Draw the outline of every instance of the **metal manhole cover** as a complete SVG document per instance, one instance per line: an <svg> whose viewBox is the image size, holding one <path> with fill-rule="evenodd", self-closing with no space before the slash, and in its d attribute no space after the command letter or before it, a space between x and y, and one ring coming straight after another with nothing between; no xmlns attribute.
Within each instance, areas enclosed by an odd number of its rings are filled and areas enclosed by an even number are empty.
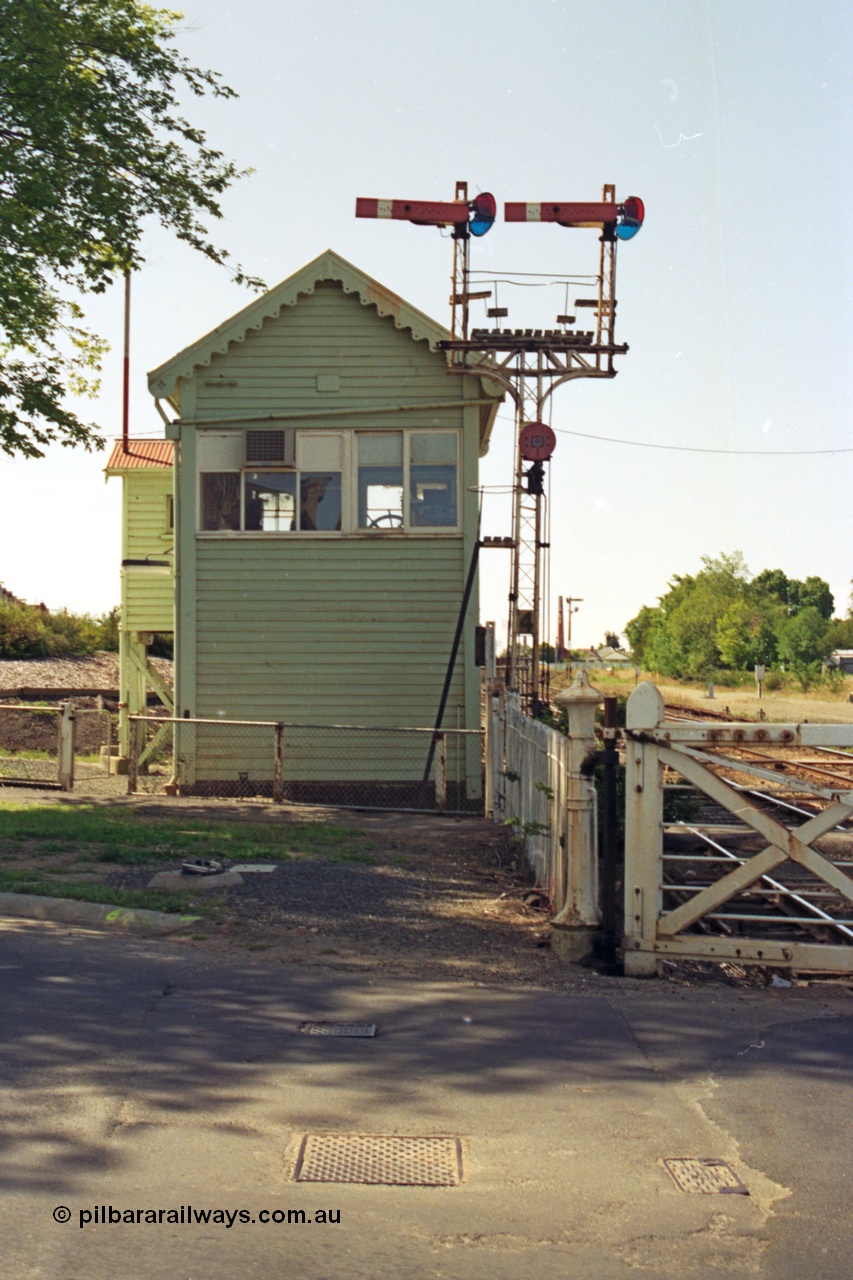
<svg viewBox="0 0 853 1280"><path fill-rule="evenodd" d="M678 1187L682 1192L713 1194L734 1194L749 1195L748 1189L725 1161L712 1158L668 1158L663 1160L664 1165Z"/></svg>
<svg viewBox="0 0 853 1280"><path fill-rule="evenodd" d="M377 1024L369 1023L340 1023L303 1021L298 1028L300 1032L307 1035L349 1037L375 1037L377 1033Z"/></svg>
<svg viewBox="0 0 853 1280"><path fill-rule="evenodd" d="M455 1186L461 1182L462 1174L461 1144L458 1138L445 1137L369 1135L309 1134L303 1138L293 1180L307 1182L348 1183L411 1186Z"/></svg>

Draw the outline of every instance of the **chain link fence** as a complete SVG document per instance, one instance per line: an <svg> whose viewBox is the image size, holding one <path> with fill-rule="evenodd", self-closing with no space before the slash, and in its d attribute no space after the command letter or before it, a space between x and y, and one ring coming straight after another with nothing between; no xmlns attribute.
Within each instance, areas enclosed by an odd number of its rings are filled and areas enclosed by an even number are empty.
<svg viewBox="0 0 853 1280"><path fill-rule="evenodd" d="M263 799L313 805L478 814L483 812L483 744L480 730L444 730L435 735L433 729L295 724L279 722L132 717L128 790L134 792Z"/></svg>
<svg viewBox="0 0 853 1280"><path fill-rule="evenodd" d="M117 716L105 708L75 708L73 712L74 785L91 781L110 777L110 762L117 739Z"/></svg>
<svg viewBox="0 0 853 1280"><path fill-rule="evenodd" d="M35 706L14 703L0 705L0 783L30 784L37 786L59 786L59 755L62 709L57 706Z"/></svg>

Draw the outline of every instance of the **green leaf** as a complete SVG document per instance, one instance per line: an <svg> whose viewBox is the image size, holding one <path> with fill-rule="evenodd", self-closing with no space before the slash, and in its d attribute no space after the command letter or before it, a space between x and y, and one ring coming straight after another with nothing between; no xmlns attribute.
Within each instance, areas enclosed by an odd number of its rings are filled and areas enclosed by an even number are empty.
<svg viewBox="0 0 853 1280"><path fill-rule="evenodd" d="M10 454L38 457L53 442L99 449L103 443L95 424L83 422L63 404L67 393L94 395L106 344L77 325L83 314L73 294L101 293L118 277L143 265L142 232L150 218L215 263L226 266L240 285L263 287L210 238L206 224L222 216L218 197L245 172L208 144L205 134L185 119L179 105L187 89L196 96L235 97L215 72L195 67L175 47L175 29L181 15L134 0L0 0L0 448Z"/></svg>

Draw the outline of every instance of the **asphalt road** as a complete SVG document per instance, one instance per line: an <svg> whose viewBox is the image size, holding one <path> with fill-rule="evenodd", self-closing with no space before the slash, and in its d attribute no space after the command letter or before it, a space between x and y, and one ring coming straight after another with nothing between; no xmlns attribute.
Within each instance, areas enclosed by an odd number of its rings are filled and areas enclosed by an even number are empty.
<svg viewBox="0 0 853 1280"><path fill-rule="evenodd" d="M0 1103L4 1115L0 1199L3 1280L382 1280L393 1278L648 1280L850 1280L853 1143L850 1098L853 997L813 988L760 991L590 979L588 994L403 981L302 967L230 962L172 941L119 938L52 924L0 920ZM456 1187L391 1187L293 1181L296 1153L305 1133L453 1136L462 1139L464 1178ZM730 1161L750 1196L684 1194L660 1164L670 1156L716 1157ZM375 1040L301 1036L305 1019L378 1022ZM261 1222L261 1215L303 1210L311 1223ZM102 1207L128 1215L135 1221L101 1222ZM318 1211L340 1216L340 1222L317 1222ZM209 1208L224 1220L194 1220Z"/></svg>

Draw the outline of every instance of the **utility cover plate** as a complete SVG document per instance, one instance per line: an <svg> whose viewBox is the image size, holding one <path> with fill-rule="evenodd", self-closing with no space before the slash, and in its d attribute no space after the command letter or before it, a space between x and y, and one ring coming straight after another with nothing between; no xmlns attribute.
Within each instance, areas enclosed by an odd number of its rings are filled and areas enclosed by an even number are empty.
<svg viewBox="0 0 853 1280"><path fill-rule="evenodd" d="M375 1037L377 1033L377 1024L359 1023L340 1023L303 1021L298 1028L301 1034L323 1036L352 1037Z"/></svg>
<svg viewBox="0 0 853 1280"><path fill-rule="evenodd" d="M444 1137L372 1135L308 1134L303 1137L294 1174L294 1181L308 1182L411 1186L455 1186L461 1182L462 1174L461 1142L458 1138Z"/></svg>
<svg viewBox="0 0 853 1280"><path fill-rule="evenodd" d="M664 1165L678 1187L682 1192L713 1194L734 1194L749 1195L748 1189L725 1161L713 1158L668 1158L663 1160Z"/></svg>

